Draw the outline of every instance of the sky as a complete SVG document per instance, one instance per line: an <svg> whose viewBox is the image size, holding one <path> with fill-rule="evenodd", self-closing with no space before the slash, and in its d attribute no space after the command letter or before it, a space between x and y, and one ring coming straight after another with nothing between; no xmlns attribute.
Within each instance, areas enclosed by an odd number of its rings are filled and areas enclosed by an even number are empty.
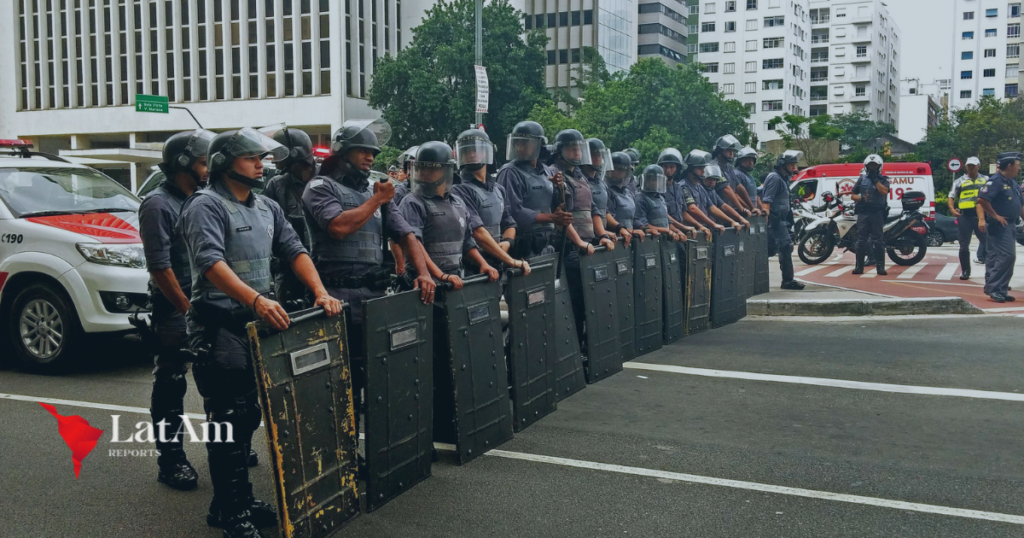
<svg viewBox="0 0 1024 538"><path fill-rule="evenodd" d="M923 84L942 78L950 78L953 45L954 7L954 0L883 0L900 30L901 49L900 54L900 78L919 78Z"/></svg>

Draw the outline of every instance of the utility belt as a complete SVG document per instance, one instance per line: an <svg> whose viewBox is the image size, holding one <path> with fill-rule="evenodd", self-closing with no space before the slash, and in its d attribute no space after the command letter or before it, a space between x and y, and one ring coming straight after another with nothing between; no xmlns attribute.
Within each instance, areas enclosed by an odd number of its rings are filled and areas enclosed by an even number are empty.
<svg viewBox="0 0 1024 538"><path fill-rule="evenodd" d="M391 286L393 277L390 268L381 266L371 270L360 276L338 276L334 277L328 276L321 279L325 287L350 289L367 288L373 291L383 291L387 289Z"/></svg>
<svg viewBox="0 0 1024 538"><path fill-rule="evenodd" d="M247 307L241 307L230 309L215 306L203 301L192 302L192 311L196 321L204 327L199 341L194 343L190 346L182 349L182 352L191 355L191 361L201 366L209 362L219 330L223 329L243 339L247 339L246 325L258 319L255 311ZM271 300L277 300L273 292L269 292L263 295Z"/></svg>

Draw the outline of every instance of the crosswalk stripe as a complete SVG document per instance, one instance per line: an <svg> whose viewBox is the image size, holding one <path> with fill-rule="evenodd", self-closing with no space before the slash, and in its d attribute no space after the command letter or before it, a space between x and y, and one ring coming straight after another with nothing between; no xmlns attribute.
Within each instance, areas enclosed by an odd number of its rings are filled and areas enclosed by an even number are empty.
<svg viewBox="0 0 1024 538"><path fill-rule="evenodd" d="M861 278L874 278L878 276L876 271L870 270L866 270L864 274L861 275Z"/></svg>
<svg viewBox="0 0 1024 538"><path fill-rule="evenodd" d="M935 277L935 280L951 280L960 264L958 263L947 263L940 273Z"/></svg>
<svg viewBox="0 0 1024 538"><path fill-rule="evenodd" d="M838 277L844 274L853 270L854 266L850 265L846 265L841 268L830 273L824 276L829 277Z"/></svg>
<svg viewBox="0 0 1024 538"><path fill-rule="evenodd" d="M910 267L897 276L898 279L910 279L917 275L922 269L928 265L928 263L917 263L919 264Z"/></svg>
<svg viewBox="0 0 1024 538"><path fill-rule="evenodd" d="M834 264L821 264L819 265L814 265L795 273L795 276L804 276Z"/></svg>

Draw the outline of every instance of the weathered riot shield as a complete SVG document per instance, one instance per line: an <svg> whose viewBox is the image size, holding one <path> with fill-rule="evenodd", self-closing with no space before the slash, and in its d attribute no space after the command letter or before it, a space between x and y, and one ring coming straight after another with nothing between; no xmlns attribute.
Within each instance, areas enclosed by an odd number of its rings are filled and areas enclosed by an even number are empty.
<svg viewBox="0 0 1024 538"><path fill-rule="evenodd" d="M367 361L367 376L364 443L367 470L365 474L367 511L372 511L431 475L433 431L433 307L422 303L418 289L366 301L364 326Z"/></svg>
<svg viewBox="0 0 1024 538"><path fill-rule="evenodd" d="M619 342L623 363L636 357L635 341L634 310L634 293L633 260L632 245L628 248L621 244L613 252L614 256L616 279L616 287L619 317ZM640 242L635 237L634 242Z"/></svg>
<svg viewBox="0 0 1024 538"><path fill-rule="evenodd" d="M756 240L754 281L753 295L768 293L769 289L769 270L767 219L764 215L755 217L751 221L753 227L756 227L757 231Z"/></svg>
<svg viewBox="0 0 1024 538"><path fill-rule="evenodd" d="M701 233L695 238L687 241L685 278L687 282L685 292L685 334L690 335L708 330L711 296L713 247L709 242L706 234Z"/></svg>
<svg viewBox="0 0 1024 538"><path fill-rule="evenodd" d="M634 249L634 300L636 356L638 357L660 348L662 344L662 282L660 241L649 235L645 241L636 243Z"/></svg>
<svg viewBox="0 0 1024 538"><path fill-rule="evenodd" d="M710 322L712 328L716 328L738 321L736 303L740 296L735 288L738 280L738 234L734 228L727 228L724 232L716 236L715 243L712 279Z"/></svg>
<svg viewBox="0 0 1024 538"><path fill-rule="evenodd" d="M584 368L587 383L594 383L622 370L622 358L619 340L619 312L616 282L617 275L614 251L608 251L604 246L596 248L594 255L580 256L580 268L586 321L587 359Z"/></svg>
<svg viewBox="0 0 1024 538"><path fill-rule="evenodd" d="M521 270L510 270L505 296L508 307L509 327L507 350L513 417L513 431L519 432L556 409L555 350L556 346L554 272L555 256L537 257L530 260L531 274L524 276Z"/></svg>
<svg viewBox="0 0 1024 538"><path fill-rule="evenodd" d="M254 359L256 377L266 431L277 500L281 535L285 537L319 538L327 536L359 514L359 502L356 487L357 466L355 422L345 320L341 315L329 318L318 308L292 314L290 328L280 332L269 329L263 322L249 323L248 332Z"/></svg>
<svg viewBox="0 0 1024 538"><path fill-rule="evenodd" d="M684 333L684 288L681 270L682 266L682 258L685 254L685 243L675 242L663 236L660 241L663 294L662 302L663 322L662 341L666 346L682 337Z"/></svg>
<svg viewBox="0 0 1024 538"><path fill-rule="evenodd" d="M757 232L755 223L750 220L751 226L747 229L740 231L739 236L738 251L740 258L739 283L738 287L741 292L744 301L753 295L755 270L755 263L757 252Z"/></svg>
<svg viewBox="0 0 1024 538"><path fill-rule="evenodd" d="M499 305L501 290L499 282L489 282L485 274L466 279L462 290L444 290L438 312L437 327L445 333L435 341L434 379L435 401L435 440L455 443L457 460L462 465L511 439L513 434L511 406L509 402L508 377L504 353L504 343Z"/></svg>
<svg viewBox="0 0 1024 538"><path fill-rule="evenodd" d="M560 401L586 387L579 343L571 300L563 264L562 274L557 276L555 283L555 323L553 327L556 336L555 349L556 354L555 361L557 400Z"/></svg>

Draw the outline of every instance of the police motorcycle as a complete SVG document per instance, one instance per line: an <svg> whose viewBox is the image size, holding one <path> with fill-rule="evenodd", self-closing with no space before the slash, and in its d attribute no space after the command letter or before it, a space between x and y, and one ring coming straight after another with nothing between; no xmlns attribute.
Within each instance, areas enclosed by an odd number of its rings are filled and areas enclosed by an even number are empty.
<svg viewBox="0 0 1024 538"><path fill-rule="evenodd" d="M798 243L798 255L805 264L816 265L826 261L837 247L851 251L855 249L857 234L849 232L856 229L856 218L847 212L847 207L836 197L830 191L822 194L824 205L814 209L816 218L806 225L804 232ZM824 213L824 216L818 216L817 213Z"/></svg>

